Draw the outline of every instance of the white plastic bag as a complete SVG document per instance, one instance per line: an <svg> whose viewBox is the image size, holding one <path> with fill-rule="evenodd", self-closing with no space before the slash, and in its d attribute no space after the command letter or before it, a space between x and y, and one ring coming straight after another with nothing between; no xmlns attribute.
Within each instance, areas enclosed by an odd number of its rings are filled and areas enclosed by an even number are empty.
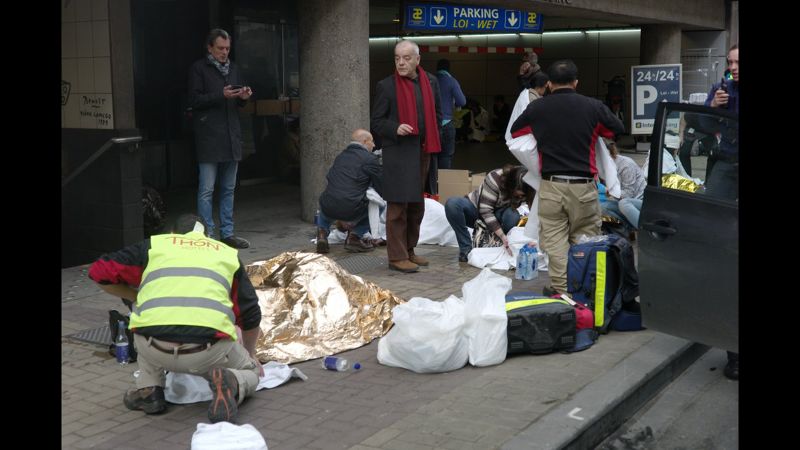
<svg viewBox="0 0 800 450"><path fill-rule="evenodd" d="M505 309L505 296L512 286L512 280L485 268L474 278L462 285L462 293L465 304L465 315L466 319L464 332L468 341L468 347L469 363L475 366L488 366L502 363L506 359L507 347L507 315Z"/></svg>
<svg viewBox="0 0 800 450"><path fill-rule="evenodd" d="M191 446L191 450L268 450L266 442L262 435L253 425L245 424L240 426L227 422L220 422L213 424L199 423L192 437Z"/></svg>
<svg viewBox="0 0 800 450"><path fill-rule="evenodd" d="M435 302L426 298L414 297L404 304L396 306L392 311L394 326L386 335L379 340L377 356L379 363L389 366L404 368L419 373L446 372L456 370L464 366L468 360L468 344L463 332L465 316L464 311L464 301L452 295L442 302Z"/></svg>

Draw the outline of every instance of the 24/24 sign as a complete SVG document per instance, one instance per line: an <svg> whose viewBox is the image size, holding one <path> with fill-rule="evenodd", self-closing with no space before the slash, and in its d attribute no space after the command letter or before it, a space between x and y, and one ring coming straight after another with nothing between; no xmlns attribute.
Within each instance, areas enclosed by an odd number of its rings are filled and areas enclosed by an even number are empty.
<svg viewBox="0 0 800 450"><path fill-rule="evenodd" d="M631 67L631 99L632 103L631 134L652 134L657 104L664 101L673 102L680 102L682 97L682 79L681 74L682 64L668 64L666 65L647 65Z"/></svg>

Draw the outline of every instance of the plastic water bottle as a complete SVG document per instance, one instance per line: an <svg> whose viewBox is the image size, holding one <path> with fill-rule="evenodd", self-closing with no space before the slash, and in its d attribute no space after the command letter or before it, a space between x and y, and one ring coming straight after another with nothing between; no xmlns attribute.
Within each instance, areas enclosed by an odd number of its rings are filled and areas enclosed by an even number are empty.
<svg viewBox="0 0 800 450"><path fill-rule="evenodd" d="M126 327L124 321L119 320L118 323L118 332L117 336L115 340L115 353L118 364L124 365L128 364L129 360L129 342L126 333Z"/></svg>
<svg viewBox="0 0 800 450"><path fill-rule="evenodd" d="M529 261L530 257L530 254L527 249L527 245L526 245L519 249L517 260L515 275L515 279L521 280L525 280L529 278L527 278L530 265Z"/></svg>
<svg viewBox="0 0 800 450"><path fill-rule="evenodd" d="M529 272L527 275L530 277L525 280L532 280L538 278L538 258L539 256L537 248L535 244L527 244L530 245L529 256Z"/></svg>
<svg viewBox="0 0 800 450"><path fill-rule="evenodd" d="M342 372L349 370L350 366L348 360L344 358L340 358L332 356L327 356L322 359L322 366L324 369ZM361 368L361 366L358 362L353 365L353 370L357 370Z"/></svg>

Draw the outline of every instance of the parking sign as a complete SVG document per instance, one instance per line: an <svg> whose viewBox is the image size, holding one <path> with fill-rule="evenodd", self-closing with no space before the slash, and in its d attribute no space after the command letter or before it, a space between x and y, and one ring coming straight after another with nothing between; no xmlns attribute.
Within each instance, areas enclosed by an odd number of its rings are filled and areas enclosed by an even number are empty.
<svg viewBox="0 0 800 450"><path fill-rule="evenodd" d="M682 64L666 64L664 65L644 65L631 67L631 100L632 104L631 111L631 134L652 134L657 104L664 101L673 102L680 102L682 97L682 79L681 74Z"/></svg>

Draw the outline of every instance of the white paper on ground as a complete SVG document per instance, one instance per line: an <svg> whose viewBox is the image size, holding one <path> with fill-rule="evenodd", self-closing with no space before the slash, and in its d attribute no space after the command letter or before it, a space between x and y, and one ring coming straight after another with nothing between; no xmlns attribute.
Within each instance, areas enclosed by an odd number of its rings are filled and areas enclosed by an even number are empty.
<svg viewBox="0 0 800 450"><path fill-rule="evenodd" d="M164 391L166 400L175 404L186 404L212 400L212 393L207 381L201 376L184 373L167 372ZM307 376L298 369L289 367L288 365L271 361L263 365L264 376L260 378L256 390L269 389L279 386L293 377L308 380Z"/></svg>
<svg viewBox="0 0 800 450"><path fill-rule="evenodd" d="M227 422L219 422L214 424L199 423L192 437L191 446L191 450L268 450L266 442L260 432L252 424L237 425Z"/></svg>

